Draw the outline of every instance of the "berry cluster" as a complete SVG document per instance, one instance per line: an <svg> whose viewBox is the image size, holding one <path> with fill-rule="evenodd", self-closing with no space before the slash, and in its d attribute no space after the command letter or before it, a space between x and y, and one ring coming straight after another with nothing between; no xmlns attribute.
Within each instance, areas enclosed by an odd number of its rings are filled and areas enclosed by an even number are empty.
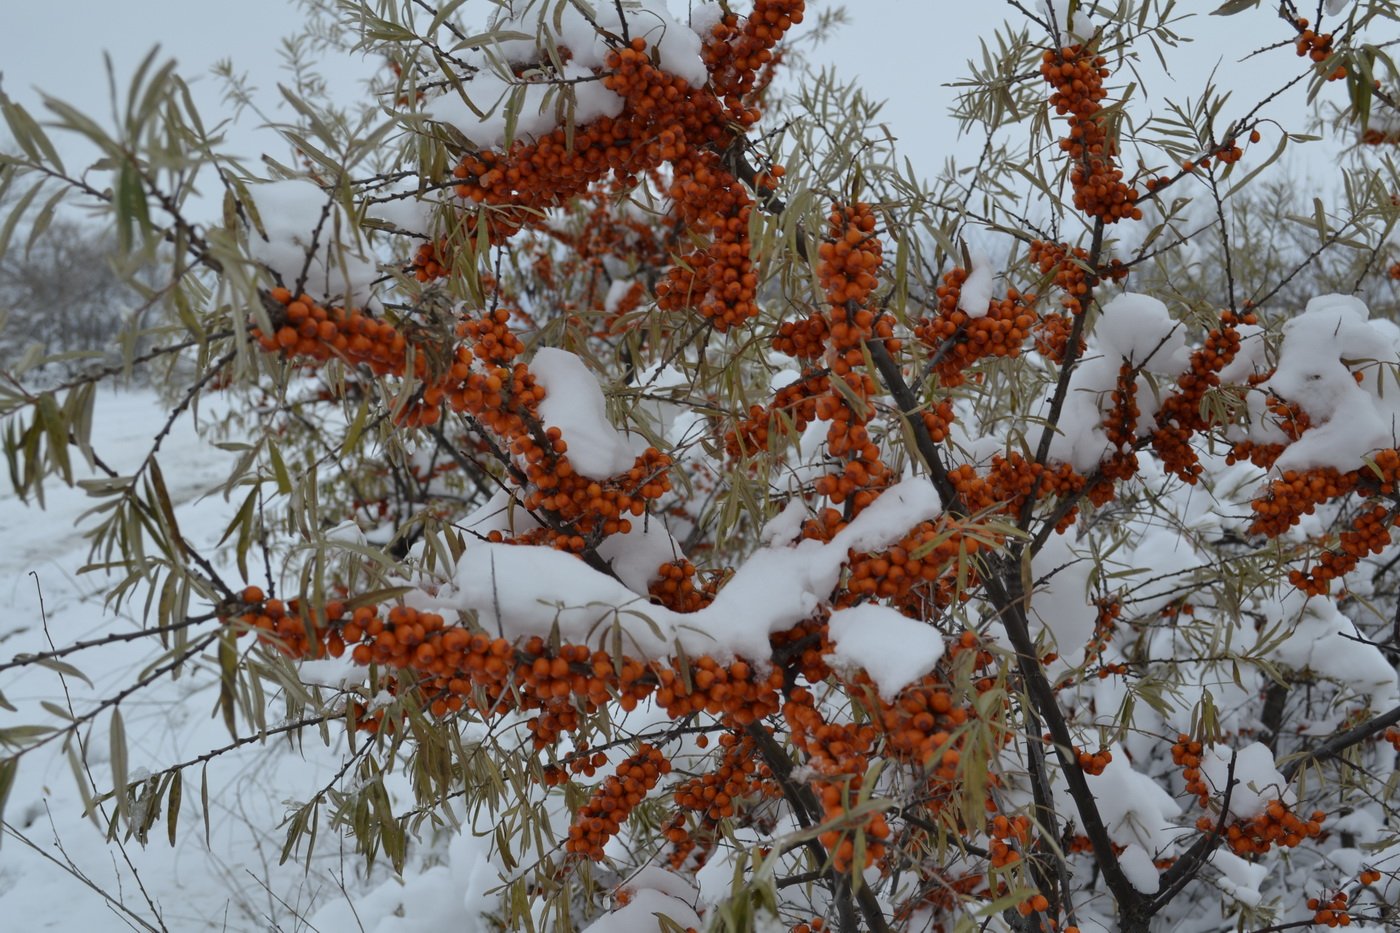
<svg viewBox="0 0 1400 933"><path fill-rule="evenodd" d="M988 870L995 875L1002 870L1013 868L1023 861L1022 853L1031 845L1031 820L1025 815L1008 816L998 813L986 825ZM1036 892L1015 904L1018 914L1023 917L1050 909L1049 899L1042 893ZM1006 880L999 880L980 891L964 886L960 890L988 899L1005 896L1010 891ZM982 875L970 875L967 880L974 879L981 883Z"/></svg>
<svg viewBox="0 0 1400 933"><path fill-rule="evenodd" d="M1112 640L1118 626L1118 620L1122 613L1122 603L1113 599L1097 600L1098 607L1093 635L1085 649L1085 662L1086 666L1100 658Z"/></svg>
<svg viewBox="0 0 1400 933"><path fill-rule="evenodd" d="M1108 410L1105 414L1103 425L1109 443L1118 448L1120 453L1130 451L1136 440L1136 427L1140 413L1136 398L1137 382L1137 368L1126 361L1121 365L1114 389L1110 393Z"/></svg>
<svg viewBox="0 0 1400 933"><path fill-rule="evenodd" d="M1291 848L1300 844L1303 840L1320 836L1324 813L1316 810L1307 821L1296 815L1280 800L1275 799L1266 805L1264 812L1253 818L1237 820L1226 827L1225 841L1238 856L1263 855L1275 845ZM1211 792L1200 771L1203 749L1203 744L1182 733L1172 748L1173 762L1183 766L1187 792L1196 795L1202 807L1210 805ZM1211 816L1202 816L1195 825L1203 832L1214 832L1216 823Z"/></svg>
<svg viewBox="0 0 1400 933"><path fill-rule="evenodd" d="M1340 497L1354 490L1358 481L1355 471L1344 473L1330 467L1322 467L1303 471L1287 470L1270 483L1266 494L1250 503L1255 517L1249 528L1250 532L1272 538L1282 534L1298 522L1305 515L1312 514L1318 505Z"/></svg>
<svg viewBox="0 0 1400 933"><path fill-rule="evenodd" d="M1083 750L1076 750L1076 760L1081 770L1090 775L1101 775L1112 759L1112 752L1106 749L1091 753Z"/></svg>
<svg viewBox="0 0 1400 933"><path fill-rule="evenodd" d="M805 688L798 688L790 694L782 709L794 746L806 754L811 767L817 776L811 781L823 807L825 824L840 824L857 799L877 734L872 724L836 723L827 721L817 709L813 695ZM854 840L848 831L832 827L822 832L818 838L831 854L834 869L845 873L852 869L856 851ZM856 866L858 870L867 867L883 855L890 828L882 813L872 813L857 826L866 836L864 865Z"/></svg>
<svg viewBox="0 0 1400 933"><path fill-rule="evenodd" d="M747 733L728 731L719 736L720 755L713 768L677 785L672 794L678 811L662 832L674 845L670 861L674 868L690 861L696 865L703 863L718 837L720 822L739 816L747 804L782 795L767 765L762 763L754 741ZM687 829L687 813L692 815L691 827ZM709 743L701 735L699 744L703 747Z"/></svg>
<svg viewBox="0 0 1400 933"><path fill-rule="evenodd" d="M670 488L670 458L649 447L626 472L600 481L577 474L567 456L567 442L558 428L544 428L538 411L545 394L526 364L517 360L526 347L508 326L511 312L503 307L458 324L458 344L447 345L440 334L372 319L359 312L320 308L305 295L295 300L285 288L271 290L270 299L285 309L274 317L282 324L272 336L253 331L263 347L320 361L334 357L370 367L377 375L408 376L408 358L413 358L412 375L424 385L398 417L405 425L432 426L440 419L443 405L455 412L469 415L500 438L515 460L511 476L525 488L524 507L548 513L564 531L543 530L535 536L563 549L581 552L605 536L629 531L630 517L644 515L648 502L661 498Z"/></svg>
<svg viewBox="0 0 1400 933"><path fill-rule="evenodd" d="M834 208L829 217L828 237L819 247L818 278L828 301L827 353L832 391L816 399L815 416L827 423L827 455L843 463L842 468L817 479L813 490L838 505L851 500L850 518L867 506L894 479L866 427L874 414L873 400L879 393L874 379L864 371L865 342L880 339L891 353L898 351L899 343L892 338L893 322L888 315L879 315L869 307L881 264L881 244L875 233L876 219L869 204L858 203ZM836 379L844 385L844 391L835 389Z"/></svg>
<svg viewBox="0 0 1400 933"><path fill-rule="evenodd" d="M868 505L893 478L867 428L878 391L874 379L863 371L867 341L881 340L890 353L898 352L899 342L893 338L893 320L869 307L871 296L878 284L882 247L876 232L877 221L869 205L860 203L835 207L830 215L827 238L818 246L818 277L828 303L825 313L815 312L800 320L782 323L773 339L774 349L809 362L800 378L781 389L768 407L754 405L726 439L730 454L736 456L767 447L774 428L786 433L799 434L813 419L827 422L827 455L842 462L841 468L816 479L813 491L837 505L849 503L847 519ZM824 355L826 366L818 369L816 359Z"/></svg>
<svg viewBox="0 0 1400 933"><path fill-rule="evenodd" d="M231 613L228 618L238 620L250 631L258 632L258 641L272 646L290 657L315 656L324 652L338 658L344 653L346 645L340 635L330 627L345 616L344 603L337 601L328 602L323 608L324 625L303 612L300 602L294 599L287 604L278 599L268 599L261 588L249 585L240 595L243 611L235 615Z"/></svg>
<svg viewBox="0 0 1400 933"><path fill-rule="evenodd" d="M1128 270L1119 259L1112 260L1107 267L1092 273L1088 265L1089 253L1085 248L1032 239L1027 256L1051 282L1064 293L1060 303L1072 314L1077 315L1083 313L1083 298L1100 278L1119 283L1127 278ZM1045 340L1052 348L1057 341L1048 335ZM1037 330L1037 342L1042 339Z"/></svg>
<svg viewBox="0 0 1400 933"><path fill-rule="evenodd" d="M468 706L487 716L498 716L512 710L539 712L528 724L539 750L552 746L561 733L577 730L581 716L614 701L627 711L649 696L675 720L699 711L722 716L742 727L779 710L782 670L775 668L761 675L741 659L725 665L705 656L688 663L646 663L625 657L616 661L606 652L568 644L551 649L537 636L520 645L446 623L440 614L394 606L386 615L363 605L347 617L342 603L327 603L322 623L296 605L264 598L260 589L250 586L224 618L238 621L291 657L340 655L350 646L352 660L361 665L377 664L416 673L415 689L423 705L439 717Z"/></svg>
<svg viewBox="0 0 1400 933"><path fill-rule="evenodd" d="M1072 320L1067 314L1050 312L1042 314L1032 329L1036 351L1048 360L1057 364L1063 363L1068 349L1073 325ZM1083 340L1079 340L1078 354L1083 352Z"/></svg>
<svg viewBox="0 0 1400 933"><path fill-rule="evenodd" d="M1203 807L1209 803L1210 791L1202 776L1200 769L1204 747L1202 742L1193 740L1186 734L1180 734L1172 747L1172 759L1174 764L1183 767L1183 774L1186 784L1186 792L1196 796Z"/></svg>
<svg viewBox="0 0 1400 933"><path fill-rule="evenodd" d="M1391 544L1390 530L1397 522L1397 515L1387 506L1377 505L1361 511L1351 520L1350 527L1338 536L1337 549L1324 551L1315 566L1309 569L1290 571L1289 580L1296 588L1309 595L1324 595L1330 590L1330 581L1341 577L1352 570L1367 556L1380 553Z"/></svg>
<svg viewBox="0 0 1400 933"><path fill-rule="evenodd" d="M701 89L657 67L643 38L609 52L602 84L623 99L622 113L581 126L557 130L531 143L517 143L508 153L482 152L466 155L454 170L458 197L487 206L486 219L492 237L509 237L524 226L539 226L549 208L568 203L611 173L623 186L669 162L671 181L666 190L690 239L704 242L674 265L655 291L662 310L695 308L722 331L755 316L757 277L750 255L749 216L754 200L719 154L759 118L758 110L746 96L755 89L757 71L772 60L772 49L790 27L803 19L802 0L759 0L746 20L728 14L705 39L702 50L711 85ZM783 172L775 165L754 181L759 189L767 193Z"/></svg>
<svg viewBox="0 0 1400 933"><path fill-rule="evenodd" d="M1318 837L1325 814L1317 810L1307 821L1293 813L1282 801L1275 799L1266 805L1264 812L1253 818L1238 820L1226 827L1225 841L1237 855L1243 856L1264 854L1274 846L1295 847L1305 839ZM1207 807L1211 799L1211 792L1201 773L1200 767L1204 745L1182 733L1172 746L1173 763L1183 766L1187 792L1196 796L1202 807ZM1203 816L1197 821L1197 828L1204 832L1214 832L1215 824L1213 817Z"/></svg>
<svg viewBox="0 0 1400 933"><path fill-rule="evenodd" d="M603 860L605 843L617 833L632 811L671 769L671 763L653 746L642 743L636 753L622 762L614 774L606 779L577 813L564 844L565 851L595 860Z"/></svg>
<svg viewBox="0 0 1400 933"><path fill-rule="evenodd" d="M445 264L441 246L433 241L420 245L409 265L408 272L412 274L418 282L425 283L438 278L442 278L448 276L448 270Z"/></svg>
<svg viewBox="0 0 1400 933"><path fill-rule="evenodd" d="M1065 462L1051 467L1027 458L1017 450L992 456L985 471L981 474L971 464L963 464L949 471L949 478L971 512L993 511L1017 517L1032 497L1039 501L1052 497L1069 497L1084 490L1086 479ZM1070 511L1059 525L1060 530L1068 528L1078 512Z"/></svg>
<svg viewBox="0 0 1400 933"><path fill-rule="evenodd" d="M988 824L987 832L989 839L988 845L989 863L992 868L1004 868L1022 861L1021 851L1030 843L1030 819L1022 814L1010 818L999 813Z"/></svg>
<svg viewBox="0 0 1400 933"><path fill-rule="evenodd" d="M1123 172L1115 163L1117 144L1105 129L1101 101L1107 96L1102 83L1109 75L1104 57L1095 55L1084 46L1074 45L1056 50L1047 50L1042 57L1041 74L1055 89L1049 100L1059 116L1068 116L1069 132L1059 145L1072 159L1071 180L1076 208L1108 224L1125 218L1141 220L1141 210L1135 205L1140 193L1123 181Z"/></svg>
<svg viewBox="0 0 1400 933"><path fill-rule="evenodd" d="M1330 927L1349 926L1352 919L1348 910L1349 904L1349 899L1345 892L1337 891L1325 900L1317 897L1309 898L1306 903L1309 910L1314 911L1313 924Z"/></svg>
<svg viewBox="0 0 1400 933"><path fill-rule="evenodd" d="M969 709L955 703L947 685L930 680L907 687L893 703L881 705L879 724L884 733L886 751L897 759L914 763L925 769L931 782L941 782L944 794L934 794L931 798L937 808L957 781L957 769L960 759L960 732L969 719ZM975 647L978 641L973 633L965 632L960 643L965 647Z"/></svg>
<svg viewBox="0 0 1400 933"><path fill-rule="evenodd" d="M1177 379L1177 390L1164 399L1158 411L1152 436L1152 445L1166 470L1193 486L1197 481L1203 470L1190 441L1192 434L1205 431L1211 426L1202 410L1202 402L1209 391L1220 384L1219 373L1237 356L1241 343L1238 328L1240 324L1255 324L1257 319L1251 312L1240 316L1226 309L1221 314L1220 324L1208 332L1203 345L1192 354L1189 369Z"/></svg>
<svg viewBox="0 0 1400 933"><path fill-rule="evenodd" d="M656 288L658 307L668 312L694 307L721 332L747 321L758 313L756 298L758 278L751 255L749 233L752 199L723 164L720 155L707 150L679 158L674 165L676 179L669 190L677 212L688 228L705 240L671 267Z"/></svg>
<svg viewBox="0 0 1400 933"><path fill-rule="evenodd" d="M774 48L792 26L804 21L805 0L757 0L749 17L741 23L736 15L727 12L713 28L711 35L702 52L714 92L725 103L727 119L746 127L755 124L761 115L752 104L753 97L762 91L760 72L774 62Z"/></svg>
<svg viewBox="0 0 1400 933"><path fill-rule="evenodd" d="M1136 452L1137 424L1140 413L1137 402L1137 368L1126 361L1121 365L1114 389L1109 394L1109 406L1104 415L1103 426L1108 442L1118 449L1109 452L1099 464L1096 471L1098 475L1088 490L1088 498L1096 505L1107 504L1116 494L1117 482L1132 478L1137 472L1139 465Z"/></svg>
<svg viewBox="0 0 1400 933"><path fill-rule="evenodd" d="M1299 32L1295 45L1296 53L1299 57L1308 57L1313 63L1321 64L1333 55L1333 35L1329 33L1319 34L1309 27L1309 21L1305 18L1300 18L1295 21ZM1345 78L1347 74L1345 66L1339 64L1326 75L1329 82Z"/></svg>
<svg viewBox="0 0 1400 933"><path fill-rule="evenodd" d="M806 317L796 321L783 321L771 341L774 350L801 360L814 360L824 354L830 334L827 317L819 312L813 312Z"/></svg>
<svg viewBox="0 0 1400 933"><path fill-rule="evenodd" d="M269 291L274 328L269 334L256 327L250 333L264 350L321 362L339 357L354 365L364 365L376 375L405 375L408 339L392 322L374 319L365 312L337 307L324 307L305 294L294 296L287 288L277 287ZM416 345L415 376L425 375L430 354L425 344Z"/></svg>
<svg viewBox="0 0 1400 933"><path fill-rule="evenodd" d="M694 612L710 604L716 592L716 582L712 579L696 586L696 566L686 559L682 558L661 565L656 576L649 585L648 592L658 603L678 612Z"/></svg>
<svg viewBox="0 0 1400 933"><path fill-rule="evenodd" d="M1322 832L1322 825L1325 815L1322 811L1314 811L1308 820L1303 820L1280 801L1274 799L1266 807L1265 812L1252 819L1238 821L1226 827L1225 840L1235 854L1242 856L1263 855L1275 845L1292 849L1306 839L1318 837ZM1211 831L1215 825L1210 817L1202 817L1196 825L1204 831Z"/></svg>
<svg viewBox="0 0 1400 933"><path fill-rule="evenodd" d="M1291 442L1297 440L1311 425L1310 417L1300 407L1271 395L1267 402L1267 408L1273 424L1279 428ZM1263 444L1245 440L1233 445L1226 458L1228 464L1247 461L1266 469L1271 468L1288 445L1283 443ZM1272 372L1250 376L1250 385L1257 385L1267 379Z"/></svg>
<svg viewBox="0 0 1400 933"><path fill-rule="evenodd" d="M1036 321L1033 309L1035 295L1023 295L1014 289L1009 290L1005 298L991 301L985 316L973 317L959 307L962 288L968 274L966 270L956 267L947 273L935 292L939 303L939 314L915 324L915 334L934 354L935 363L933 369L944 387L956 387L964 382L971 367L982 358L989 356L1013 358L1020 355L1023 344Z"/></svg>
<svg viewBox="0 0 1400 933"><path fill-rule="evenodd" d="M982 542L965 532L960 521L944 516L936 520L923 522L915 526L894 546L879 552L853 553L849 556L850 572L843 591L833 600L836 605L852 605L874 597L884 599L914 618L925 618L929 609L946 607L958 596L967 597L969 589L977 585L977 574L968 559L981 550ZM826 522L820 536L830 535L845 523ZM958 591L958 574L961 567L966 589Z"/></svg>
<svg viewBox="0 0 1400 933"><path fill-rule="evenodd" d="M837 505L849 503L847 519L860 513L893 479L867 427L879 388L864 368L867 341L881 340L889 353L898 352L899 342L893 338L893 319L870 308L870 298L877 286L882 254L875 214L868 204L836 205L830 215L827 236L819 246L817 273L828 304L825 313L814 311L805 318L781 324L773 338L774 349L808 362L801 378L781 389L768 407L755 405L727 436L727 447L733 456L767 448L774 429L798 435L813 420L827 421L827 454L843 465L815 481L814 491ZM817 358L824 357L825 367L816 366ZM826 529L833 534L839 524ZM939 411L951 418L951 410Z"/></svg>
<svg viewBox="0 0 1400 933"><path fill-rule="evenodd" d="M726 450L731 457L742 457L758 451L769 450L773 434L798 438L809 424L817 418L818 399L827 397L833 392L828 371L824 369L806 368L798 379L781 388L768 406L752 405L746 417L737 421L734 428L726 434Z"/></svg>

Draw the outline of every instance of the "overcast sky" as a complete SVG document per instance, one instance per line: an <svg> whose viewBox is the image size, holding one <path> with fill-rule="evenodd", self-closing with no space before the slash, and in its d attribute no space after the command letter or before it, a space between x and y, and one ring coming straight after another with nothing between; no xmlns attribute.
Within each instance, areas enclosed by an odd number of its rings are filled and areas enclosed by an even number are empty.
<svg viewBox="0 0 1400 933"><path fill-rule="evenodd" d="M178 60L182 74L192 81L206 114L220 112L220 87L208 70L217 59L231 58L239 70L252 74L267 106L276 108L280 38L295 31L302 16L291 0L68 0L57 9L26 0L0 0L5 25L0 30L0 67L6 92L40 113L35 86L104 117L109 111L102 52L111 52L121 84L154 43ZM974 153L971 143L956 147L957 125L946 115L955 93L944 85L965 75L967 58L980 56L977 38L990 37L999 22L1023 16L1008 4L989 0L855 0L846 4L851 22L818 54L847 74L857 74L872 96L889 100L884 116L913 162L934 173L953 148ZM1265 11L1229 19L1199 16L1181 25L1199 40L1176 56L1173 79L1164 80L1151 53L1144 44L1142 67L1157 96L1198 96L1211 70L1219 64L1233 76L1222 83L1241 87L1233 101L1242 110L1296 72L1299 65L1290 48L1278 49L1241 66L1234 63L1256 47L1281 38L1280 24ZM360 61L327 61L323 71L353 97L363 76L379 64ZM233 137L241 154L252 156L269 144L280 159L287 154L252 131L251 126ZM1273 104L1273 113L1296 114L1303 99L1301 90ZM1181 0L1178 11L1206 13L1218 5L1216 0ZM668 0L674 8L684 9L685 0Z"/></svg>

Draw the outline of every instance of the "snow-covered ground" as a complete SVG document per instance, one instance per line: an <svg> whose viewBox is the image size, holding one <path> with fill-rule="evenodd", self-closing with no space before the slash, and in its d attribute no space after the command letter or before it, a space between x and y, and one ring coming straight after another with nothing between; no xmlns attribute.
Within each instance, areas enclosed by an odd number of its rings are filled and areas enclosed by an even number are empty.
<svg viewBox="0 0 1400 933"><path fill-rule="evenodd" d="M322 835L310 868L295 857L279 867L289 801L305 800L335 772L348 748L344 728L335 725L326 748L312 729L303 745L275 738L216 757L207 766L209 817L207 834L200 810L201 768L186 771L176 842L169 845L164 811L145 846L130 838L120 846L104 841L105 819L89 820L63 743L59 740L22 758L5 813L6 829L0 845L0 918L23 918L12 929L95 931L114 929L226 930L311 929L298 915L309 916L313 905L340 897L340 882L354 889L353 857L340 861L337 840ZM90 558L79 517L94 502L81 491L51 481L45 488L45 508L19 501L6 485L0 492L0 664L20 654L140 628L141 600L115 613L103 603L103 575L79 573ZM211 654L183 667L178 678L165 677L121 703L131 776L158 771L232 742L218 709L218 666ZM17 711L0 710L0 729L60 721L43 703L83 712L131 681L165 649L152 637L76 653L66 658L92 682L32 666L0 672L0 691ZM164 442L160 458L182 531L198 546L214 546L237 507L207 492L225 479L231 456L202 439L187 416ZM160 400L149 390L101 394L94 423L94 446L111 466L124 472L139 464L163 418ZM80 735L95 786L111 786L110 712L104 711ZM240 738L253 728L240 721Z"/></svg>
<svg viewBox="0 0 1400 933"><path fill-rule="evenodd" d="M493 814L456 812L465 826L411 839L404 874L393 874L382 855L369 877L352 840L338 835L325 812L309 859L304 844L281 863L289 815L339 776L353 748L342 721L328 724L326 745L316 727L208 754L259 733L240 717L237 738L230 735L219 708L219 664L213 648L180 669L178 677L162 676L120 703L127 773L132 782L187 761L175 842L170 844L164 801L145 844L134 838L106 839L113 802L91 818L71 760L88 763L81 781L103 793L114 784L111 708L102 708L68 751L61 738L24 753L7 805L0 845L0 918L24 917L24 929L94 932L113 929L405 933L498 931L501 882L512 875L493 845ZM0 492L0 597L6 610L0 623L0 666L22 655L141 629L142 598L132 599L117 612L103 598L113 579L80 570L91 561L84 514L94 501L80 489L49 481L43 503L20 501L6 486ZM162 662L165 648L152 636L66 654L67 673L31 664L0 670L0 693L14 710L0 708L0 735L18 726L61 725L64 709L82 717ZM181 532L232 583L242 580L218 542L241 502L214 492L226 479L235 455L219 449L186 415L163 442L159 457ZM99 395L91 443L104 463L123 475L139 467L169 409L153 390L130 390ZM656 928L655 910L694 923L695 889L676 899L680 877L656 868L628 880L632 904L594 919L591 933L647 933ZM396 814L413 807L413 792L403 774L389 774L383 781ZM710 903L727 896L732 875L726 859L715 858L706 886ZM333 683L343 663L307 661L300 670L305 683ZM202 423L220 420L231 401L203 402ZM629 725L662 716L648 704L626 718ZM554 806L555 839L566 831L568 813ZM282 703L272 694L265 704L272 730ZM529 840L516 840L516 858L533 862ZM540 914L535 929L553 929L553 919ZM192 629L192 638L218 624L211 621ZM341 786L357 779L350 769Z"/></svg>

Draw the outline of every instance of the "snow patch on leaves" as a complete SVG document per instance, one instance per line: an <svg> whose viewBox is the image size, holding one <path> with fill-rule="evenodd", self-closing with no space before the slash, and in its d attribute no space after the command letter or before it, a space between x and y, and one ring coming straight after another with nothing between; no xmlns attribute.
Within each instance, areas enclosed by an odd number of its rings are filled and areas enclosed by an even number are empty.
<svg viewBox="0 0 1400 933"><path fill-rule="evenodd" d="M958 307L966 313L969 318L981 318L986 316L989 310L993 292L993 267L987 256L980 252L974 252L971 257L971 266L966 279L961 286Z"/></svg>
<svg viewBox="0 0 1400 933"><path fill-rule="evenodd" d="M1070 14L1071 5L1070 0L1040 0L1039 6L1040 12L1053 20L1062 43L1082 43L1094 36L1096 30L1092 22L1082 9L1084 4L1079 4L1080 8L1075 11L1072 18Z"/></svg>
<svg viewBox="0 0 1400 933"><path fill-rule="evenodd" d="M478 70L462 83L462 93L449 93L424 105L430 119L452 126L479 148L500 149L513 140L530 142L548 134L571 119L576 126L622 113L624 99L604 86L598 77L612 48L608 35L643 39L661 68L700 88L709 81L701 55L701 40L694 30L673 18L662 0L642 0L634 5L596 4L591 17L572 4L528 4L521 13L499 17L493 29L516 31L532 38L506 39L486 48L461 52L464 63ZM530 66L548 63L548 46L569 50L569 58L554 75L532 71Z"/></svg>
<svg viewBox="0 0 1400 933"><path fill-rule="evenodd" d="M1262 863L1251 863L1233 854L1223 846L1214 850L1208 858L1209 863L1222 874L1216 880L1216 884L1229 896L1246 906L1257 907L1262 899L1260 887L1270 873L1269 867Z"/></svg>
<svg viewBox="0 0 1400 933"><path fill-rule="evenodd" d="M597 380L578 355L566 351L545 346L536 352L530 370L547 394L539 406L539 415L547 427L558 427L563 433L569 461L578 473L591 479L604 480L631 469L638 452L608 419L604 394Z"/></svg>
<svg viewBox="0 0 1400 933"><path fill-rule="evenodd" d="M1154 861L1173 851L1179 830L1176 824L1182 809L1157 780L1134 769L1121 749L1115 747L1111 758L1101 775L1086 774L1085 777L1107 832L1114 843L1126 847L1119 857L1120 864L1133 887L1145 894L1158 891L1159 877ZM1078 811L1073 805L1067 805L1060 810L1069 814L1069 825L1079 832ZM1062 784L1057 792L1063 799L1069 796Z"/></svg>
<svg viewBox="0 0 1400 933"><path fill-rule="evenodd" d="M832 612L828 623L829 635L835 650L824 659L837 670L863 669L875 683L882 697L889 702L902 689L932 671L943 653L943 638L937 630L924 622L912 619L889 607L871 603Z"/></svg>
<svg viewBox="0 0 1400 933"><path fill-rule="evenodd" d="M1200 769L1205 782L1222 798L1226 794L1232 758L1235 783L1229 791L1230 797L1228 810L1231 817L1238 820L1249 820L1262 815L1269 803L1277 800L1290 807L1297 802L1295 794L1284 777L1277 769L1272 752L1262 743L1255 742L1237 749L1220 746L1211 746L1204 749Z"/></svg>
<svg viewBox="0 0 1400 933"><path fill-rule="evenodd" d="M1400 328L1388 321L1370 318L1367 306L1354 296L1331 294L1311 299L1303 312L1285 324L1276 370L1262 388L1305 411L1312 425L1279 456L1274 468L1279 471L1329 467L1345 472L1362 467L1364 457L1375 450L1396 447L1400 417L1400 380L1395 367L1400 364ZM1286 443L1289 439L1276 424L1262 416L1263 397L1256 395L1251 401L1256 417L1250 439L1260 443Z"/></svg>
<svg viewBox="0 0 1400 933"><path fill-rule="evenodd" d="M1154 391L1148 375L1174 379L1190 365L1183 326L1172 317L1165 304L1152 296L1123 292L1105 305L1091 336L1085 356L1073 373L1050 450L1050 459L1069 463L1078 472L1088 474L1114 450L1102 425L1113 404L1111 399L1124 364L1140 370L1136 378L1136 398L1139 414L1133 430L1140 438L1152 429L1158 405L1158 393ZM1048 418L1051 408L1051 396L1045 398L1040 414Z"/></svg>
<svg viewBox="0 0 1400 933"><path fill-rule="evenodd" d="M319 297L341 297L346 303L362 306L368 298L371 286L378 274L375 262L366 254L350 251L342 245L355 239L352 226L333 193L306 179L289 179L247 187L262 230L249 226L248 249L252 258L268 267L290 289L305 275L305 290Z"/></svg>
<svg viewBox="0 0 1400 933"><path fill-rule="evenodd" d="M1379 648L1363 639L1352 621L1342 614L1333 600L1324 598L1308 598L1294 589L1282 595L1278 605L1279 617L1292 623L1291 632L1278 643L1271 653L1272 659L1295 670L1307 670L1349 688L1365 698L1371 710L1385 710L1400 704L1400 682L1395 671Z"/></svg>
<svg viewBox="0 0 1400 933"><path fill-rule="evenodd" d="M708 607L685 615L650 603L619 580L594 569L576 557L548 547L477 542L469 546L459 562L451 583L430 600L434 606L475 612L483 629L517 640L558 631L564 642L597 643L617 628L625 651L647 659L667 658L678 641L689 654L760 659L768 655L770 634L790 628L818 611L830 597L850 551L874 551L894 544L914 525L937 516L943 505L927 479L912 476L887 490L827 544L808 539L793 546L771 546L757 550L737 570Z"/></svg>
<svg viewBox="0 0 1400 933"><path fill-rule="evenodd" d="M651 933L663 929L658 918L665 917L674 922L681 928L701 928L702 921L690 905L679 899L655 890L639 890L626 905L617 910L605 915L584 929L584 933Z"/></svg>
<svg viewBox="0 0 1400 933"><path fill-rule="evenodd" d="M1089 606L1087 598L1090 577L1094 568L1093 556L1079 553L1074 548L1069 535L1052 535L1032 560L1032 575L1037 584L1031 599L1028 615L1033 635L1043 631L1049 636L1050 643L1061 658L1060 664L1073 668L1081 663L1095 624L1095 610Z"/></svg>

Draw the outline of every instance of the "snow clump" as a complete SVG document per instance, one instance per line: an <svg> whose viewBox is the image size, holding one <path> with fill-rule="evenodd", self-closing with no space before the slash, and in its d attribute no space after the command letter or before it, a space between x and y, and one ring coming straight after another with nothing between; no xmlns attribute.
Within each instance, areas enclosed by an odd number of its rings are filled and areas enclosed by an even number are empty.
<svg viewBox="0 0 1400 933"><path fill-rule="evenodd" d="M592 20L571 4L531 4L520 14L501 16L492 28L531 37L503 39L490 46L461 53L466 64L479 69L462 83L463 94L451 92L426 104L427 117L455 128L480 149L500 149L512 140L531 142L555 130L568 114L576 124L585 124L600 118L617 116L623 109L624 99L597 79L611 49L603 37L608 34L643 39L662 69L698 87L708 83L708 74L701 56L701 39L694 30L673 18L663 0L644 0L629 9L617 4L595 4ZM546 49L550 46L570 52L557 75L533 79L528 69L517 77L515 68L551 61ZM572 95L572 107L566 107L560 92Z"/></svg>
<svg viewBox="0 0 1400 933"><path fill-rule="evenodd" d="M1397 446L1397 420L1400 416L1400 328L1388 321L1370 318L1367 306L1354 296L1331 294L1311 299L1302 313L1285 324L1275 373L1261 386L1266 392L1298 407L1308 416L1310 427L1280 455L1274 466L1278 472L1330 467L1342 472L1359 469L1368 453ZM1289 443L1289 436L1271 419L1263 416L1266 396L1258 392L1250 398L1254 424L1248 439L1260 444Z"/></svg>
<svg viewBox="0 0 1400 933"><path fill-rule="evenodd" d="M887 606L865 604L833 611L828 622L828 632L835 650L825 658L836 670L863 669L876 685L883 699L891 702L900 690L932 671L943 652L944 645L940 633L930 625L910 618Z"/></svg>
<svg viewBox="0 0 1400 933"><path fill-rule="evenodd" d="M350 305L363 306L378 275L376 263L366 254L354 251L345 244L354 239L351 224L334 195L308 179L289 179L247 187L261 230L251 224L247 235L250 256L268 268L291 290L305 276L304 290L319 297L339 297Z"/></svg>
<svg viewBox="0 0 1400 933"><path fill-rule="evenodd" d="M1105 304L1091 335L1086 354L1073 373L1050 450L1050 459L1069 463L1077 473L1087 474L1114 451L1103 426L1112 404L1112 394L1118 383L1120 369L1126 364L1140 370L1136 380L1136 401L1139 413L1133 430L1139 438L1153 429L1160 398L1148 377L1174 379L1186 370L1190 359L1183 326L1172 318L1164 302L1144 294L1124 292ZM1046 397L1041 414L1048 417L1052 398Z"/></svg>

